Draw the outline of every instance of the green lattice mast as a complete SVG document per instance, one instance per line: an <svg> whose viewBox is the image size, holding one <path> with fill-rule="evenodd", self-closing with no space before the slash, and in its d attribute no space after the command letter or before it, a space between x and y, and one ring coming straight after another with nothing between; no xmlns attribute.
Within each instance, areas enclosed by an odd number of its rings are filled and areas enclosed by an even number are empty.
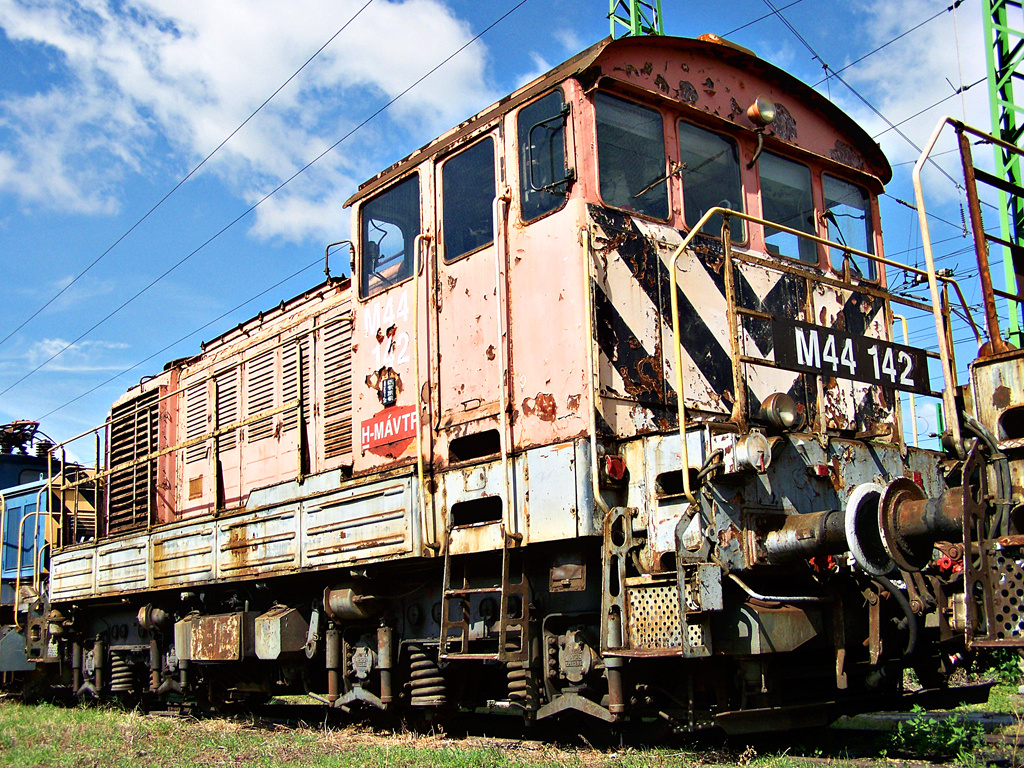
<svg viewBox="0 0 1024 768"><path fill-rule="evenodd" d="M1015 20L1022 20L1022 2L1018 0L983 0L983 14L985 33L990 107L993 133L1008 143L1024 148L1024 108L1016 103L1014 97L1014 83L1024 77L1024 30L1012 28L1009 23L1011 11ZM1024 274L1024 201L1019 195L1011 195L999 190L999 207L1002 238L1010 247L1004 247L1004 269L1007 293L1016 293ZM995 175L1009 184L1011 189L1019 189L1024 186L1019 156L997 147ZM1008 329L1010 341L1019 347L1024 346L1020 307L1017 302L1008 301Z"/></svg>
<svg viewBox="0 0 1024 768"><path fill-rule="evenodd" d="M609 17L612 37L652 35L663 35L661 8L660 0L649 2L642 0L610 0L610 8Z"/></svg>

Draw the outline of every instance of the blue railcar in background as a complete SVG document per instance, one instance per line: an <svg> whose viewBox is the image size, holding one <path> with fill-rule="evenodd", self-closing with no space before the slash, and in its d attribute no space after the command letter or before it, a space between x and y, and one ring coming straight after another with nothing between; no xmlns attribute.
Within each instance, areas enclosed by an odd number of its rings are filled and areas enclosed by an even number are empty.
<svg viewBox="0 0 1024 768"><path fill-rule="evenodd" d="M42 575L47 571L49 533L53 526L47 514L49 500L46 491L49 460L47 456L51 443L40 437L37 423L21 421L0 426L0 674L6 677L13 673L31 671L35 665L26 656L25 630L28 613L38 599Z"/></svg>

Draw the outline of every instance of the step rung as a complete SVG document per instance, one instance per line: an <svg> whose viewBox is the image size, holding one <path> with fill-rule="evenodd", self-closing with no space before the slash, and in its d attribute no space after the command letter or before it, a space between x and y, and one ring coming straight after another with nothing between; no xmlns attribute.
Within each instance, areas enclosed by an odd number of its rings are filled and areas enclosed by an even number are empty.
<svg viewBox="0 0 1024 768"><path fill-rule="evenodd" d="M501 593L501 587L485 587L481 588L465 588L445 590L444 594L446 597L463 595L482 594L490 594Z"/></svg>
<svg viewBox="0 0 1024 768"><path fill-rule="evenodd" d="M483 653L445 653L438 657L443 660L451 660L458 659L484 661L500 661L500 656L496 653L485 654Z"/></svg>

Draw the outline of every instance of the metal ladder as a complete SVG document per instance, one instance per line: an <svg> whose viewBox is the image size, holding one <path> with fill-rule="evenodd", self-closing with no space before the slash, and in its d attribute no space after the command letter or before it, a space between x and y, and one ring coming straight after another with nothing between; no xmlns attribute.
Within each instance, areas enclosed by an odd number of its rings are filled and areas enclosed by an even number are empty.
<svg viewBox="0 0 1024 768"><path fill-rule="evenodd" d="M488 569L484 568L478 573L472 573L472 566L493 553L476 553L451 556L452 526L448 527L445 546L439 658L444 660L461 659L486 660L502 662L523 661L528 659L529 587L521 545L522 534L508 534L503 523L500 530L502 540L500 584L485 586L472 586L473 581L487 581ZM474 595L493 595L498 597L498 621L497 648L481 652L472 649L481 645L481 641L495 639L493 633L471 641L471 600ZM460 570L457 586L453 584L453 568Z"/></svg>

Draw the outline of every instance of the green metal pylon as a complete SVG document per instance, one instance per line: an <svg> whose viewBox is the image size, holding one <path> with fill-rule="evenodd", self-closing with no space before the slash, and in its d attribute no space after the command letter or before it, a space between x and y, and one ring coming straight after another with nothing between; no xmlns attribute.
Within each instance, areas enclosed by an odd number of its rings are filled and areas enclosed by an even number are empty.
<svg viewBox="0 0 1024 768"><path fill-rule="evenodd" d="M617 32L622 33L618 36L663 35L661 8L660 0L654 0L650 3L643 0L610 0L610 8L609 15L611 31L611 36L615 38Z"/></svg>
<svg viewBox="0 0 1024 768"><path fill-rule="evenodd" d="M1008 143L1024 148L1024 107L1016 104L1014 97L1014 81L1024 77L1024 30L1014 29L1009 24L1009 12L1014 11L1014 18L1021 19L1022 3L1018 0L983 0L983 17L985 30L989 93L993 134ZM1006 292L1016 294L1024 276L1024 210L1024 200L1015 195L1009 196L1001 189L998 194L1002 239L1015 245L1005 249L1004 266ZM1019 155L997 147L995 175L1016 187L1024 186ZM1018 302L1008 300L1008 339L1018 347L1024 346L1024 334L1021 327L1021 309Z"/></svg>

